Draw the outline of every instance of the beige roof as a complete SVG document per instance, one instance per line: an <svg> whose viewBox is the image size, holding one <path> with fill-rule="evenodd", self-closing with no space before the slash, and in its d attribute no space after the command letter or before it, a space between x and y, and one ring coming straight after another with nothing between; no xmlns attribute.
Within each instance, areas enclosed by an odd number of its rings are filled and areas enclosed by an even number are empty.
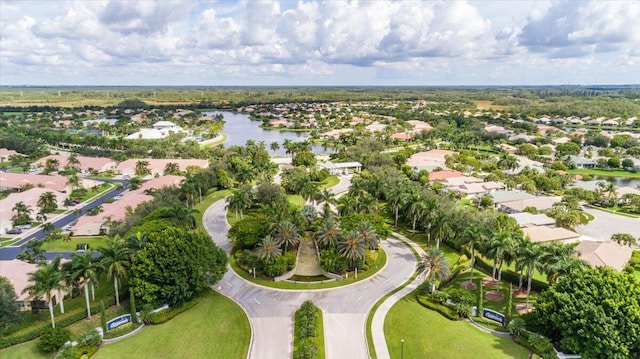
<svg viewBox="0 0 640 359"><path fill-rule="evenodd" d="M621 198L626 194L633 194L640 195L640 189L629 187L621 187L617 189L616 190L617 198Z"/></svg>
<svg viewBox="0 0 640 359"><path fill-rule="evenodd" d="M36 264L32 264L15 259L7 261L0 261L0 275L8 279L12 284L19 300L27 300L29 297L28 293L22 293L23 290L30 285L29 280L29 273L35 272L38 268Z"/></svg>
<svg viewBox="0 0 640 359"><path fill-rule="evenodd" d="M445 180L449 185L454 186L459 186L471 183L481 183L484 181L481 179L476 177L468 176L461 176L457 177L448 178Z"/></svg>
<svg viewBox="0 0 640 359"><path fill-rule="evenodd" d="M158 173L163 173L167 163L177 163L181 171L185 171L187 167L192 166L207 168L209 164L208 160L198 159L156 159L147 158L143 159L130 159L120 163L116 168L117 171L123 174L134 175L137 161L147 161L149 164L148 168L153 174Z"/></svg>
<svg viewBox="0 0 640 359"><path fill-rule="evenodd" d="M0 187L18 189L25 185L30 184L36 187L41 186L45 188L63 192L67 189L67 183L68 181L66 177L57 175L43 175L26 173L16 173L0 172Z"/></svg>
<svg viewBox="0 0 640 359"><path fill-rule="evenodd" d="M501 203L501 206L520 212L529 207L533 207L540 211L546 210L552 208L553 204L561 201L561 197L554 197L540 196L534 198L518 200L506 202Z"/></svg>
<svg viewBox="0 0 640 359"><path fill-rule="evenodd" d="M8 159L9 156L14 155L19 155L19 153L13 150L11 150L4 148L0 148L0 158L1 156L4 160Z"/></svg>
<svg viewBox="0 0 640 359"><path fill-rule="evenodd" d="M440 150L436 149L430 151L415 153L407 160L407 164L412 167L417 167L438 166L445 167L446 156L455 154L456 152L445 150Z"/></svg>
<svg viewBox="0 0 640 359"><path fill-rule="evenodd" d="M62 204L67 197L67 194L46 188L35 187L25 191L12 193L0 201L0 233L4 233L3 230L11 227L11 219L14 214L12 210L16 203L22 202L32 210L32 215L35 215L38 211L37 203L41 195L48 192L54 193L58 206L62 206Z"/></svg>
<svg viewBox="0 0 640 359"><path fill-rule="evenodd" d="M529 236L532 242L564 241L563 240L578 238L579 234L575 232L559 227L533 226L535 227L528 227L522 228L523 233Z"/></svg>
<svg viewBox="0 0 640 359"><path fill-rule="evenodd" d="M622 270L631 257L633 250L630 246L619 244L613 241L602 242L586 241L582 241L576 248L576 252L580 253L580 257L595 267L600 266L608 266L619 271Z"/></svg>
<svg viewBox="0 0 640 359"><path fill-rule="evenodd" d="M387 125L378 123L379 122L375 122L371 124L366 126L365 129L370 132L376 132L383 131Z"/></svg>
<svg viewBox="0 0 640 359"><path fill-rule="evenodd" d="M96 157L78 156L77 158L79 162L79 168L83 170L87 170L92 169L99 171L105 171L109 169L115 169L116 165L116 161L110 158L102 157ZM35 162L35 165L38 166L44 167L48 159L53 159L58 160L60 169L67 165L69 156L55 155L50 155L45 157L44 157Z"/></svg>

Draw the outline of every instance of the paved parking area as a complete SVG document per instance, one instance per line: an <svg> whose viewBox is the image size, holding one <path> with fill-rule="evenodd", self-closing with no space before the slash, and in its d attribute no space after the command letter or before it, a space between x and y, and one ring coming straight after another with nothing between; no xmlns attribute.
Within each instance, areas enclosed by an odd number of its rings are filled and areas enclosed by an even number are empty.
<svg viewBox="0 0 640 359"><path fill-rule="evenodd" d="M583 236L583 239L588 240L597 240L601 241L610 240L611 236L616 233L626 233L630 234L636 238L640 237L640 218L632 218L614 214L590 208L586 208L584 211L596 217L586 225L581 225L576 227L576 231Z"/></svg>

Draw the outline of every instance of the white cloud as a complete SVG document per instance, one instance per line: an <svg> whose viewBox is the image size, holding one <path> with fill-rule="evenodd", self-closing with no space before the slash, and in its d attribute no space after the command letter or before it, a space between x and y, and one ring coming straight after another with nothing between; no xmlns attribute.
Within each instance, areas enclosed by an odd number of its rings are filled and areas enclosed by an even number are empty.
<svg viewBox="0 0 640 359"><path fill-rule="evenodd" d="M524 79L553 83L572 66L584 66L588 69L574 74L587 77L598 69L608 72L613 82L639 82L640 2L575 2L523 1L507 5L502 1L421 1L417 0L373 1L350 0L308 1L245 0L236 2L164 1L137 1L86 1L46 2L36 1L0 2L0 83L21 83L54 79L32 74L64 72L76 83L98 84L103 83L142 84L146 83L215 84L448 84L519 83Z"/></svg>

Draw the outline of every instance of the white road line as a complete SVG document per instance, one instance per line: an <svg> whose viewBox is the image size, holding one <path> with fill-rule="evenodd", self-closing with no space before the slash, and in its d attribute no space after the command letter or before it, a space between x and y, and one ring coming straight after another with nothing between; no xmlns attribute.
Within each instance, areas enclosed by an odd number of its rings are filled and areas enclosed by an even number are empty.
<svg viewBox="0 0 640 359"><path fill-rule="evenodd" d="M257 304L261 305L261 303L254 297L253 299Z"/></svg>
<svg viewBox="0 0 640 359"><path fill-rule="evenodd" d="M231 287L233 287L233 285L228 281L224 282Z"/></svg>
<svg viewBox="0 0 640 359"><path fill-rule="evenodd" d="M359 296L355 302L356 303L358 303L361 298L362 300L362 296L363 295Z"/></svg>

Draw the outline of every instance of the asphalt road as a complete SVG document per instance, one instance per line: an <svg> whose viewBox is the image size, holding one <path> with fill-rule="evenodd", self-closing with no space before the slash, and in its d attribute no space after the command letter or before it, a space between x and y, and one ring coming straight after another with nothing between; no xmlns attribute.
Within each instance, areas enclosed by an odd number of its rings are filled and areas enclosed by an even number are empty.
<svg viewBox="0 0 640 359"><path fill-rule="evenodd" d="M606 212L590 208L585 208L585 212L592 214L595 218L585 225L580 225L576 227L576 231L584 237L581 239L589 240L606 241L610 240L612 235L616 233L627 233L636 238L640 238L640 219L627 217Z"/></svg>
<svg viewBox="0 0 640 359"><path fill-rule="evenodd" d="M327 359L365 359L369 357L366 341L366 317L374 303L380 298L406 281L416 269L416 260L410 249L396 239L390 238L381 243L381 247L387 252L388 259L385 267L373 277L348 286L330 289L301 291L274 289L255 285L239 277L233 270L229 270L216 286L217 290L235 301L244 308L248 315L253 331L253 338L248 358L263 359L280 359L291 356L293 339L293 316L295 311L306 300L312 300L324 313L325 349ZM225 201L221 200L212 205L205 213L203 218L206 229L219 246L229 252L231 248L230 242L226 236L229 226L226 220Z"/></svg>
<svg viewBox="0 0 640 359"><path fill-rule="evenodd" d="M0 248L0 260L10 260L15 259L17 255L23 252L23 246L28 242L34 239L41 239L46 237L40 226L26 232L22 235L23 239L16 243L10 246ZM123 187L109 192L97 198L91 202L77 207L81 209L81 215L85 214L90 209L102 205L106 200L122 194L125 190ZM77 219L73 212L65 215L61 215L55 218L52 223L58 228L62 228L73 221ZM65 258L70 258L74 252L57 252L55 253L45 253L45 257L52 259L57 255L61 255Z"/></svg>

